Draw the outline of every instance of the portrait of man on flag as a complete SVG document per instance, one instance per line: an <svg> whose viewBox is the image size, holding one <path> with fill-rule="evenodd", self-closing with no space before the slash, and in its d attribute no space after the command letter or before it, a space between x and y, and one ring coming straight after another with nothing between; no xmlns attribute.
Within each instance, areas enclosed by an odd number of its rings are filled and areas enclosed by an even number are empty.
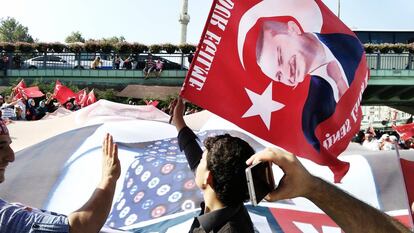
<svg viewBox="0 0 414 233"><path fill-rule="evenodd" d="M295 5L294 13L298 16L275 15L280 12L276 9L274 15L268 15L261 17L260 10L267 7L272 8L278 1L263 1L253 7L242 16L241 24L247 21L244 17L262 22L257 24L260 28L256 46L256 61L262 72L270 79L288 86L295 87L304 81L305 77L310 76L310 83L309 92L304 107L302 117L302 128L307 140L316 150L320 152L320 144L314 132L318 124L330 117L334 112L337 103L348 89L354 79L355 71L360 63L363 52L362 46L357 38L351 35L341 33L329 34L324 34L319 31L303 31L302 22L322 22L322 15L318 6L314 3L303 1L305 6ZM288 3L280 4L278 8L288 8L293 6ZM245 31L240 29L239 33ZM250 17L257 14L257 17ZM250 46L245 49L252 49Z"/></svg>

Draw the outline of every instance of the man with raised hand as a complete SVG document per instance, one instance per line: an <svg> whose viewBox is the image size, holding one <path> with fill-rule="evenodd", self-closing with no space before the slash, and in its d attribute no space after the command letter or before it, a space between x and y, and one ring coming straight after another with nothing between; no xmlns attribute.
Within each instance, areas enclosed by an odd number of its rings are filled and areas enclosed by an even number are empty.
<svg viewBox="0 0 414 233"><path fill-rule="evenodd" d="M198 143L198 138L194 133L186 124L183 117L185 107L181 98L178 98L174 106L173 121L178 132L178 141L180 150L184 152L191 170L195 173L195 180L196 184L203 192L203 201L201 204L201 212L199 216L195 217L189 232L196 233L216 232L221 233L227 232L250 233L254 233L254 227L247 210L243 203L248 200L249 195L245 173L247 166L245 161L256 152L245 140L226 134L207 138L204 142L205 148L204 152Z"/></svg>
<svg viewBox="0 0 414 233"><path fill-rule="evenodd" d="M84 233L93 232L99 232L105 222L111 208L117 180L119 178L121 170L120 162L118 158L118 149L111 135L107 134L103 142L102 175L101 180L94 192L87 202L79 209L67 216L46 211L31 208L21 204L9 203L0 198L0 233L4 233L17 232L21 233L28 232L69 232L74 233L80 232ZM3 121L0 120L0 184L5 180L5 171L9 163L13 162L15 158L14 152L10 146L12 142L7 128Z"/></svg>

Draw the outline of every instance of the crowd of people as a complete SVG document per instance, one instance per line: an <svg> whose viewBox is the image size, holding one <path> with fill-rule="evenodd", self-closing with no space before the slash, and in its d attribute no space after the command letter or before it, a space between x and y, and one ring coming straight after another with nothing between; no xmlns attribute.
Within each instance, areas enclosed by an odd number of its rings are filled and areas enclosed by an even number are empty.
<svg viewBox="0 0 414 233"><path fill-rule="evenodd" d="M66 103L61 104L55 99L52 93L47 93L44 97L36 98L26 98L24 95L16 99L13 95L3 97L1 94L0 96L0 119L8 123L12 121L20 121L25 120L30 121L42 119L47 113L52 113L58 109L59 107L63 107L68 110L73 111L79 110L81 107L74 98L69 99Z"/></svg>
<svg viewBox="0 0 414 233"><path fill-rule="evenodd" d="M6 69L11 68L16 69L20 69L22 65L22 61L21 56L13 56L11 57L4 53L1 53L0 66L0 70L6 71Z"/></svg>
<svg viewBox="0 0 414 233"><path fill-rule="evenodd" d="M56 108L54 100L53 102L51 97L41 100L36 104L35 100L31 98L27 99L23 97L16 99L13 98L13 96L5 96L7 97L0 96L0 102L1 108L0 106L1 119L7 122L11 121L22 120L36 120L40 119L45 116L47 112L53 112Z"/></svg>
<svg viewBox="0 0 414 233"><path fill-rule="evenodd" d="M44 97L36 98L28 98L23 95L17 98L12 94L4 97L0 94L0 118L7 122L25 120L29 121L42 119L46 114L55 112L60 106L64 108L71 111L76 111L81 109L81 105L78 104L75 98L71 98L66 102L62 104L55 98L52 93L48 92ZM173 102L171 99L167 104L163 105L160 104L154 105L167 114L171 114L173 110ZM185 112L185 115L192 114L200 111L201 108L192 105L188 105ZM140 104L135 101L129 99L128 104L131 105L135 105ZM152 101L148 101L150 102L145 104L153 104Z"/></svg>
<svg viewBox="0 0 414 233"><path fill-rule="evenodd" d="M149 74L154 73L158 78L163 70L164 63L159 59L154 60L152 56L152 54L148 54L148 56L146 60L145 58L143 71L145 78L148 78ZM140 65L137 60L135 55L131 54L124 60L122 60L120 56L116 55L113 62L114 62L114 69L124 69L129 70L136 69L140 69Z"/></svg>
<svg viewBox="0 0 414 233"><path fill-rule="evenodd" d="M372 127L368 127L365 131L363 130L359 131L358 135L354 137L353 141L360 144L364 147L370 150L375 151L381 151L379 150L387 151L400 149L407 150L414 150L414 139L413 137L406 139L401 138L397 132L393 131L383 131L376 129Z"/></svg>
<svg viewBox="0 0 414 233"><path fill-rule="evenodd" d="M150 74L155 74L155 77L159 78L163 70L164 64L160 59L153 60L152 54L148 54L148 58L144 61L144 67L142 71L143 71L145 79L149 78ZM122 69L130 70L135 69L140 69L140 65L135 55L132 54L127 57L123 60L120 56L121 55L116 54L113 60L113 69L117 70ZM102 66L102 62L99 56L97 56L93 61L91 64L90 68L93 69L98 69Z"/></svg>

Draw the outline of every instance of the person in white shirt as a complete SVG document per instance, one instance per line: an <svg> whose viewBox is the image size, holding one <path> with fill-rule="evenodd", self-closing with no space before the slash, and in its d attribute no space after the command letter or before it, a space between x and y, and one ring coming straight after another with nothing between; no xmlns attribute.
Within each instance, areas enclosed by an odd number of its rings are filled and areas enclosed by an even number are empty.
<svg viewBox="0 0 414 233"><path fill-rule="evenodd" d="M362 145L363 146L371 150L375 151L379 151L380 149L378 140L375 138L374 138L373 134L369 133L366 133L365 135L365 139Z"/></svg>

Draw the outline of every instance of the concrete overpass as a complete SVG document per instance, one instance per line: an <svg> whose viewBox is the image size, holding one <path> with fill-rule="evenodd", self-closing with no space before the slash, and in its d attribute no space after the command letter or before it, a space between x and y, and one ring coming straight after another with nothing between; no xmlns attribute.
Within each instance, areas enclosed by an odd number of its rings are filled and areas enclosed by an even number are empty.
<svg viewBox="0 0 414 233"><path fill-rule="evenodd" d="M385 105L409 113L414 114L414 54L403 53L405 54L368 54L367 59L370 70L370 78L367 89L364 93L362 103L364 105ZM66 69L38 69L34 70L20 69L9 69L5 78L0 71L0 79L3 85L10 85L18 79L23 78L30 83L34 81L49 82L53 82L58 79L64 82L69 83L86 86L96 86L113 87L118 89L122 89L131 84L146 85L171 86L181 86L187 71L185 70L169 70L163 71L161 78L152 77L146 80L141 70L88 70Z"/></svg>
<svg viewBox="0 0 414 233"><path fill-rule="evenodd" d="M368 83L368 86L363 95L362 105L385 105L414 115L414 54L403 53L405 54L368 54L367 57L368 65L370 68L370 79Z"/></svg>
<svg viewBox="0 0 414 233"><path fill-rule="evenodd" d="M387 106L409 113L414 114L414 70L371 70L371 74L368 86L363 95L362 105L383 105Z"/></svg>

